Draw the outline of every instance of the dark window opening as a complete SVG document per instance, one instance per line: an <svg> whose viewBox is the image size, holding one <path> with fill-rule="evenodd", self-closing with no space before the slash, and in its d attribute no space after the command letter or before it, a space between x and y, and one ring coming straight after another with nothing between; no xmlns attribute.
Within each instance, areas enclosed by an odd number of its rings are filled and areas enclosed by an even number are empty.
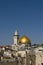
<svg viewBox="0 0 43 65"><path fill-rule="evenodd" d="M40 64L43 65L43 63Z"/></svg>

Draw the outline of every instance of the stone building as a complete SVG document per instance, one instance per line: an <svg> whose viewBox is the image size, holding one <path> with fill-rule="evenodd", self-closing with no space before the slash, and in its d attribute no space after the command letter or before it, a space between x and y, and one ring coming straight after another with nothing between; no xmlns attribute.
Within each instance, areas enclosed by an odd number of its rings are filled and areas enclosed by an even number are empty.
<svg viewBox="0 0 43 65"><path fill-rule="evenodd" d="M4 63L2 65L6 65L7 64L7 65L9 64L12 65L13 63L14 65L43 65L43 45L40 46L40 45L37 46L37 45L32 45L30 38L28 38L26 35L23 35L23 36L19 37L18 31L15 32L14 36L13 35L14 43L10 47L7 46L7 47L4 47L4 50L3 50L3 55L1 56L1 54L0 55L0 59L3 60L5 62L4 59L6 60L6 63L5 64ZM5 57L2 56L7 56L7 58L10 57L10 59L7 59ZM2 48L0 47L1 48L0 50L0 53ZM8 49L6 50L6 48ZM11 63L12 62L12 63ZM1 64L0 64L1 65Z"/></svg>

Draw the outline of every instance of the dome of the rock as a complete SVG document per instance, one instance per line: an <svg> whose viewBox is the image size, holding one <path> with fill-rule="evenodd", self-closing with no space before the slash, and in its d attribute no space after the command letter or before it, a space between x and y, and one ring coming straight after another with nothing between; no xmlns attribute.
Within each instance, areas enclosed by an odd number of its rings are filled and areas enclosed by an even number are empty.
<svg viewBox="0 0 43 65"><path fill-rule="evenodd" d="M30 43L31 43L30 39L26 36L25 35L23 36L19 39L19 43L25 44Z"/></svg>

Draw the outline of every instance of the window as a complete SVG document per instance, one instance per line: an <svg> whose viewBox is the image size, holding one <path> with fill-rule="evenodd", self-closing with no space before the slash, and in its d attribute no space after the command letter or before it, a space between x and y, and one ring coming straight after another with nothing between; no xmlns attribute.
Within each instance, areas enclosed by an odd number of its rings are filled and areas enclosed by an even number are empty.
<svg viewBox="0 0 43 65"><path fill-rule="evenodd" d="M43 63L40 64L43 65Z"/></svg>

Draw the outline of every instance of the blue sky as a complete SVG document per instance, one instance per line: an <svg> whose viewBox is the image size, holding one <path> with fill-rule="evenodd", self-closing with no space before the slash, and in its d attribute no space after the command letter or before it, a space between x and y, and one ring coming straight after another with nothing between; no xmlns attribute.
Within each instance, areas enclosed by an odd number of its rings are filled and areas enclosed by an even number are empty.
<svg viewBox="0 0 43 65"><path fill-rule="evenodd" d="M31 40L32 43L43 43L43 0L0 0L0 45L14 44L13 43L13 35L16 29L17 30L18 30L21 37L23 34L24 34L28 36Z"/></svg>

